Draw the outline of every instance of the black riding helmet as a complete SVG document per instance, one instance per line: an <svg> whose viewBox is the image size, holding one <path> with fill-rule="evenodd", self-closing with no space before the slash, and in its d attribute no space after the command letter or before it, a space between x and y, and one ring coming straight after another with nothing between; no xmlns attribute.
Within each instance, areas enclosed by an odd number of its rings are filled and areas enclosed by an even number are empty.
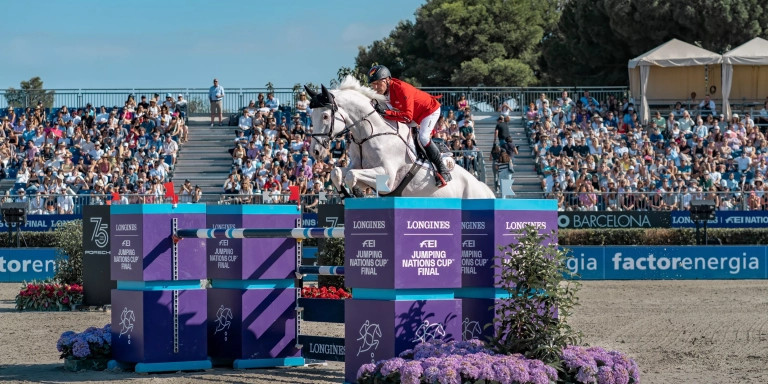
<svg viewBox="0 0 768 384"><path fill-rule="evenodd" d="M387 67L382 65L375 65L369 70L368 74L369 84L375 81L391 77L391 73Z"/></svg>

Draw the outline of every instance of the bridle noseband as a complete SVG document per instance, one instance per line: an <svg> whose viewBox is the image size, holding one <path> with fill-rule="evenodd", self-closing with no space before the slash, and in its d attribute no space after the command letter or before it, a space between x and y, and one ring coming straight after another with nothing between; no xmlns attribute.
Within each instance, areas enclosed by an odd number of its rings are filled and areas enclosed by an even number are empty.
<svg viewBox="0 0 768 384"><path fill-rule="evenodd" d="M347 118L341 113L333 95L329 91L327 94L328 98L327 102L322 102L313 97L310 107L315 108L328 108L330 111L330 128L327 133L312 133L308 135L323 147L330 151L330 145L332 141L344 136L349 133L351 129L363 122L367 122L373 131L373 124L368 118L377 111L373 109L359 120L349 123L347 122ZM337 133L334 134L336 117L337 112L344 124L344 128ZM354 137L351 137L352 141L359 145L370 139L371 135L360 142L357 142Z"/></svg>

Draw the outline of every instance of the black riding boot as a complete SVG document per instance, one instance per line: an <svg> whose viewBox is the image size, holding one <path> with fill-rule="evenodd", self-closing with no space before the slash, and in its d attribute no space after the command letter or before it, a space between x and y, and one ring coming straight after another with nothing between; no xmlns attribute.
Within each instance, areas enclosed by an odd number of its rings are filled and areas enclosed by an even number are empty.
<svg viewBox="0 0 768 384"><path fill-rule="evenodd" d="M444 187L451 179L450 172L446 168L442 160L441 154L438 148L437 144L431 142L425 148L425 150L428 160L434 165L435 173L436 186L440 187Z"/></svg>

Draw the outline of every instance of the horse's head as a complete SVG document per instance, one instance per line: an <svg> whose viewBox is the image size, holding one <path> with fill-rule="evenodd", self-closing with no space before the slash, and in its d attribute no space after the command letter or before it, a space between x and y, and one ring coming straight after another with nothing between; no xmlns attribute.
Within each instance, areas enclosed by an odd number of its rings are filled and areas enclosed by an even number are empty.
<svg viewBox="0 0 768 384"><path fill-rule="evenodd" d="M312 108L311 118L312 122L312 131L311 135L312 139L310 149L316 159L325 159L329 154L331 142L337 133L344 129L344 122L342 118L335 113L339 110L335 100L335 96L323 85L321 85L321 91L319 94L305 85L305 89L310 98L310 108Z"/></svg>
<svg viewBox="0 0 768 384"><path fill-rule="evenodd" d="M338 90L330 91L322 85L319 93L305 86L305 90L310 97L311 116L313 128L311 135L313 139L310 149L315 157L324 158L329 155L331 142L338 138L342 138L349 132L355 133L355 130L360 128L362 121L368 121L369 116L373 119L381 119L376 114L371 103L371 99L386 100L383 96L377 95L372 89L362 86L353 76L347 76L340 85Z"/></svg>

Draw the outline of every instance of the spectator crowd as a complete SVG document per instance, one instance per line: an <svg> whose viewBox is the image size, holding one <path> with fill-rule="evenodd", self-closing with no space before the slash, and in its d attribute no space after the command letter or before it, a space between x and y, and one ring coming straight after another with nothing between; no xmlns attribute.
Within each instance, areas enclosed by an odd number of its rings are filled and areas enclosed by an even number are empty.
<svg viewBox="0 0 768 384"><path fill-rule="evenodd" d="M188 138L186 122L187 102L182 95L166 94L163 101L157 93L150 98L143 96L138 101L131 93L122 107L94 106L88 103L83 107L70 108L66 106L53 109L46 108L40 103L34 108L9 108L0 112L0 178L14 178L15 184L2 198L3 202L29 202L31 214L50 213L66 214L73 213L76 203L105 204L151 203L163 200L168 194L165 183L171 179L178 152ZM199 198L199 193L187 183L179 187L178 194L181 200L191 202Z"/></svg>
<svg viewBox="0 0 768 384"><path fill-rule="evenodd" d="M619 210L687 210L692 200L709 199L721 210L765 210L768 205L768 187L765 182L768 175L768 146L765 135L768 119L768 99L757 116L735 113L730 116L718 114L716 104L708 95L699 103L689 103L689 111L679 101L669 113L654 111L648 123L640 122L634 103L626 98L620 100L613 95L599 102L586 91L575 101L565 91L556 99L549 101L544 93L524 111L524 116L531 140L538 170L543 176L542 187L549 198L557 199L561 210L574 211Z"/></svg>

